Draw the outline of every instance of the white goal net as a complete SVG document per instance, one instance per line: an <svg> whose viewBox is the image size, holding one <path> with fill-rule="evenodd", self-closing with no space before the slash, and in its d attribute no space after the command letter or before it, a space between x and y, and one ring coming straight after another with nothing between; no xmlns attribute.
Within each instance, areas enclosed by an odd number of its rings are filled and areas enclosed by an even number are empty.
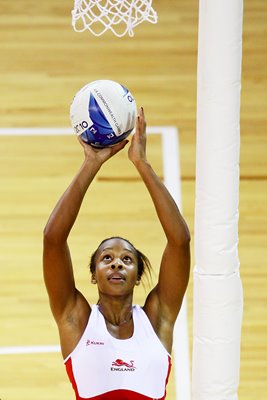
<svg viewBox="0 0 267 400"><path fill-rule="evenodd" d="M77 32L81 32L88 30L96 36L100 36L108 30L111 30L116 36L121 37L127 34L130 36L134 35L133 29L142 22L147 21L151 23L157 23L157 13L152 7L152 0L74 0L74 8L72 12L72 23L73 29Z"/></svg>

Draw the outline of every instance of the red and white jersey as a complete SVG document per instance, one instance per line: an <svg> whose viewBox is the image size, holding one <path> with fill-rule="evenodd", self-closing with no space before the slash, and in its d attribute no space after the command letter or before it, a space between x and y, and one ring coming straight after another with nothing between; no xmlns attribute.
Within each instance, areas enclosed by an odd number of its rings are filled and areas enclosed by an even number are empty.
<svg viewBox="0 0 267 400"><path fill-rule="evenodd" d="M104 318L97 305L93 305L91 314L86 328L78 344L72 353L65 360L66 369L76 395L76 400L92 399L97 400L164 400L166 395L166 388L171 366L171 358L154 331L152 326L145 313L140 306L133 306L133 312L134 332L131 338L122 340L115 338L108 332Z"/></svg>

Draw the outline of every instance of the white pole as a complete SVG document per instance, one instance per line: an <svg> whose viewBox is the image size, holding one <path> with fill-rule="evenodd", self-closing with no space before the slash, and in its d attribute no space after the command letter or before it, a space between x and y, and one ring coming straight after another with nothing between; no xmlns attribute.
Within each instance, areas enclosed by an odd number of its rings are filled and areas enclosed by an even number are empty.
<svg viewBox="0 0 267 400"><path fill-rule="evenodd" d="M190 368L189 345L188 335L187 312L187 302L185 296L175 325L173 341L173 345L175 380L175 384L176 400L190 400L191 396L190 377ZM163 165L164 183L174 199L180 210L182 210L181 181L179 150L178 151L179 141L178 132L172 128L165 128L164 135L162 135L163 155Z"/></svg>
<svg viewBox="0 0 267 400"><path fill-rule="evenodd" d="M243 303L242 288L239 272L238 239L239 163L240 137L239 129L242 44L242 30L243 0L199 0L199 32L197 86L197 150L196 173L195 230L194 308L193 327L192 394L193 400L236 400L239 381L241 324Z"/></svg>

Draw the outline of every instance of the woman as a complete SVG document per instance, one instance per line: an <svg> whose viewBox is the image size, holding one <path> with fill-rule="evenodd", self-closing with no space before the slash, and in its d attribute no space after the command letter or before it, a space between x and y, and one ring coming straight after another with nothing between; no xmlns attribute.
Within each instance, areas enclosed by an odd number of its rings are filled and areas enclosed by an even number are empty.
<svg viewBox="0 0 267 400"><path fill-rule="evenodd" d="M134 287L139 284L144 269L148 262L145 256L126 240L119 237L110 238L103 241L93 255L91 261L92 282L98 286L99 297L98 304L91 306L83 295L75 287L72 264L67 238L74 223L87 190L103 163L125 147L127 141L122 142L111 148L95 149L79 140L84 149L85 159L79 171L66 191L59 200L49 219L44 231L44 276L53 315L58 326L62 352L68 374L76 395L76 399L125 400L165 399L166 393L165 389L170 369L170 355L172 347L174 324L180 309L189 278L190 260L190 235L186 224L171 196L146 159L146 122L142 107L136 119L136 132L133 137L128 151L128 155L148 189L167 240L161 262L158 283L151 291L142 307L132 305Z"/></svg>

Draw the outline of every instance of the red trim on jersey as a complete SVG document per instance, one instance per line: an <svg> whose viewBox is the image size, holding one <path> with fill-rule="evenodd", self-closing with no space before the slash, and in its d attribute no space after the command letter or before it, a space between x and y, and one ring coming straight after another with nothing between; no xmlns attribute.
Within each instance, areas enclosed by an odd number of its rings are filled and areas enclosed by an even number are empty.
<svg viewBox="0 0 267 400"><path fill-rule="evenodd" d="M151 398L133 391L132 391L121 389L117 390L115 390L105 393L102 394L86 400L164 400L165 396L161 399L151 399ZM86 399L79 398L79 399L84 400Z"/></svg>
<svg viewBox="0 0 267 400"><path fill-rule="evenodd" d="M164 400L166 396L166 389L168 382L172 366L171 360L171 356L168 356L168 363L169 363L167 375L165 383L165 394L163 399L161 400Z"/></svg>
<svg viewBox="0 0 267 400"><path fill-rule="evenodd" d="M128 390L122 389L110 391L90 398L83 398L79 396L77 385L73 373L71 357L65 362L66 369L73 388L76 396L76 400L164 400L166 396L166 386L165 387L165 395L160 399L151 399L151 398L136 392ZM171 369L171 356L168 357L169 363L168 371L166 379L166 384L167 385Z"/></svg>
<svg viewBox="0 0 267 400"><path fill-rule="evenodd" d="M78 392L77 384L76 383L73 372L71 356L65 363L66 368L67 372L68 375L73 388L75 392L76 398L78 400L80 399Z"/></svg>

